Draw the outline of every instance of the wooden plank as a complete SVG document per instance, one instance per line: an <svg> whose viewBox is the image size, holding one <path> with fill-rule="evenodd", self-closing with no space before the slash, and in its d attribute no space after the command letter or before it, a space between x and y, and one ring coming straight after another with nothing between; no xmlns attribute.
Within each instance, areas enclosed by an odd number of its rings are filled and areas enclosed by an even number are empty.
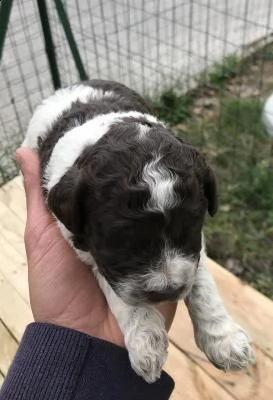
<svg viewBox="0 0 273 400"><path fill-rule="evenodd" d="M13 180L15 184L17 184L21 190L23 190L24 193L23 180L23 178L21 174L17 176L13 179Z"/></svg>
<svg viewBox="0 0 273 400"><path fill-rule="evenodd" d="M273 361L263 353L260 348L256 347L255 349L257 360L257 365L249 370L235 373L225 373L217 369L209 363L205 356L197 347L194 340L192 325L188 313L184 304L180 303L177 312L174 323L170 332L170 338L184 353L188 357L195 361L202 369L204 371L215 380L231 394L236 398L240 400L266 400L272 398L273 388L273 382L272 378L273 372Z"/></svg>
<svg viewBox="0 0 273 400"><path fill-rule="evenodd" d="M23 240L25 226L24 222L15 215L4 203L0 202L0 230L1 234L13 247L21 256L25 257L25 248Z"/></svg>
<svg viewBox="0 0 273 400"><path fill-rule="evenodd" d="M1 342L0 351L0 371L4 376L7 375L8 370L15 355L18 347L18 344L4 325L0 319L0 344Z"/></svg>
<svg viewBox="0 0 273 400"><path fill-rule="evenodd" d="M261 349L273 359L273 341L271 329L267 329L273 325L273 302L269 299L249 286L243 283L232 274L221 267L210 259L209 263L209 267L217 283L217 286L222 297L229 311L236 319L240 323L250 332L253 339L257 346Z"/></svg>
<svg viewBox="0 0 273 400"><path fill-rule="evenodd" d="M21 177L17 177L9 182L7 184L0 188L0 202L4 203L8 208L12 210L17 217L25 224L26 213L25 194L21 185L19 179L21 180Z"/></svg>
<svg viewBox="0 0 273 400"><path fill-rule="evenodd" d="M175 389L171 397L171 400L184 400L182 399L191 400L231 400L235 398L226 392L221 386L207 375L197 364L193 362L171 344L169 350L169 356L164 368L175 381Z"/></svg>
<svg viewBox="0 0 273 400"><path fill-rule="evenodd" d="M15 251L13 247L6 239L6 238L0 235L0 246L1 252L0 261L0 270L2 274L7 280L27 303L29 303L28 275L26 258L22 256Z"/></svg>
<svg viewBox="0 0 273 400"><path fill-rule="evenodd" d="M8 281L0 271L0 314L1 318L8 327L17 340L19 341L21 338L27 325L33 320L32 314L30 308L18 293Z"/></svg>
<svg viewBox="0 0 273 400"><path fill-rule="evenodd" d="M18 183L12 181L1 190L0 199L0 246L1 250L0 255L0 316L17 340L20 340L27 324L32 321L32 315L28 301L27 271L25 249L23 240L24 230L24 219L26 215L24 201L24 194ZM17 214L22 213L21 219ZM7 195L10 190L11 196Z"/></svg>
<svg viewBox="0 0 273 400"><path fill-rule="evenodd" d="M21 180L21 177L17 177L8 183L0 189L0 210L2 210L0 225L1 229L0 242L1 253L0 260L0 270L3 275L18 292L27 303L29 302L29 294L27 278L27 266L23 240L23 232L26 215L25 198L22 186L17 182L18 178ZM9 231L12 229L16 232L16 236ZM13 239L15 239L16 245L14 245Z"/></svg>

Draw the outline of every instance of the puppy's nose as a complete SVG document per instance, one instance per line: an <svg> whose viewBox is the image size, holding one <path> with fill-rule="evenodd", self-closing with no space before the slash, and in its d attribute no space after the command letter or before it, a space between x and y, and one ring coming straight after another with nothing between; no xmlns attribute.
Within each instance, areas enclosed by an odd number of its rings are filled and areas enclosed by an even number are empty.
<svg viewBox="0 0 273 400"><path fill-rule="evenodd" d="M157 303L157 302L172 301L178 300L178 299L185 288L185 285L181 285L180 287L176 288L169 287L163 290L159 291L151 291L147 292L147 294L149 301Z"/></svg>

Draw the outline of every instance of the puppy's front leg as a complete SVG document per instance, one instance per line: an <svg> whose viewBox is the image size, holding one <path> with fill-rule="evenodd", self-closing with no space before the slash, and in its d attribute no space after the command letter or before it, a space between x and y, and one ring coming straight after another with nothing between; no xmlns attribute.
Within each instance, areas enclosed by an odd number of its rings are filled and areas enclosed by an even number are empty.
<svg viewBox="0 0 273 400"><path fill-rule="evenodd" d="M196 344L207 356L210 361L217 367L224 370L238 370L244 368L250 363L254 362L255 358L254 353L250 345L250 340L248 335L243 328L234 322L227 312L218 293L215 283L207 268L205 250L203 247L197 272L196 281L191 291L186 300L186 304L193 324Z"/></svg>
<svg viewBox="0 0 273 400"><path fill-rule="evenodd" d="M94 273L105 296L109 306L112 312L116 318L121 330L124 335L125 345L128 351L131 365L135 372L142 377L149 383L156 381L160 376L162 369L167 357L168 337L165 328L164 320L160 313L154 308L149 306L141 307L136 307L125 304L115 293L107 282L96 269Z"/></svg>

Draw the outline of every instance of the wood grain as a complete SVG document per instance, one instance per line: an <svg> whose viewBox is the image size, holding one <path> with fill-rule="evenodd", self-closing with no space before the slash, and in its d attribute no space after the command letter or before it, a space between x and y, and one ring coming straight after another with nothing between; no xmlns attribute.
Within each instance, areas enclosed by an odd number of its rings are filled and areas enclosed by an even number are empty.
<svg viewBox="0 0 273 400"><path fill-rule="evenodd" d="M19 294L28 304L29 302L28 276L28 275L26 258L22 256L14 250L13 246L8 242L4 236L0 235L0 245L1 253L0 260L1 258L0 269L1 273L10 284Z"/></svg>
<svg viewBox="0 0 273 400"><path fill-rule="evenodd" d="M27 266L23 240L23 235L26 213L25 199L23 189L19 182L22 181L21 177L16 177L0 189L0 210L2 211L0 225L1 230L0 243L1 254L0 259L0 270L4 276L14 288L15 288L25 301L29 302L29 295L27 279Z"/></svg>
<svg viewBox="0 0 273 400"><path fill-rule="evenodd" d="M20 220L25 223L26 212L25 195L22 185L22 177L16 177L16 178L7 183L6 185L0 188L0 201L4 204L10 209L11 209L18 218Z"/></svg>
<svg viewBox="0 0 273 400"><path fill-rule="evenodd" d="M0 344L1 342L0 351L0 372L5 376L7 373L13 359L16 353L18 346L18 344L12 336L4 325L0 319Z"/></svg>
<svg viewBox="0 0 273 400"><path fill-rule="evenodd" d="M211 377L215 380L231 394L236 398L240 400L268 400L272 397L273 389L273 381L271 377L273 376L273 363L271 359L263 353L259 347L255 346L255 350L257 359L257 365L246 371L234 373L225 373L217 369L207 360L205 356L197 347L194 341L192 325L186 308L183 303L179 304L175 320L170 333L170 338L189 358L193 360Z"/></svg>
<svg viewBox="0 0 273 400"><path fill-rule="evenodd" d="M23 184L23 179L21 175L16 176L12 181L20 188L20 189L24 191Z"/></svg>
<svg viewBox="0 0 273 400"><path fill-rule="evenodd" d="M0 314L1 318L8 327L17 340L20 340L24 332L26 325L33 321L32 314L30 308L14 288L3 275L0 271Z"/></svg>
<svg viewBox="0 0 273 400"><path fill-rule="evenodd" d="M236 319L240 323L251 333L252 338L260 349L273 359L273 340L272 336L273 322L273 302L269 299L246 284L243 283L232 274L227 271L210 259L209 267L217 283L217 286L222 297L229 311Z"/></svg>
<svg viewBox="0 0 273 400"><path fill-rule="evenodd" d="M175 382L175 389L171 397L171 400L229 400L235 398L229 394L216 382L207 375L197 364L193 362L171 344L169 350L169 356L165 366L163 369L171 375Z"/></svg>
<svg viewBox="0 0 273 400"><path fill-rule="evenodd" d="M13 247L15 251L19 253L21 256L25 257L25 248L23 240L25 225L23 221L19 219L16 215L7 205L0 201L0 230L1 234Z"/></svg>

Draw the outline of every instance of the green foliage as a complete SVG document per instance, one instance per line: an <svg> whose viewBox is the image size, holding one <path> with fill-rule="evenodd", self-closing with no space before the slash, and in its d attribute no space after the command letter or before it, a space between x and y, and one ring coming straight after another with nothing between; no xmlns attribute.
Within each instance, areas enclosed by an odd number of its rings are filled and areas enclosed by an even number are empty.
<svg viewBox="0 0 273 400"><path fill-rule="evenodd" d="M223 100L220 109L220 115L211 122L190 120L180 134L185 139L199 147L214 167L218 178L220 198L220 208L218 214L213 218L208 218L205 228L209 255L225 267L227 260L234 260L240 267L240 276L266 295L273 298L273 189L273 162L271 148L271 140L264 131L261 119L262 104L259 100L251 99L239 99L234 96Z"/></svg>
<svg viewBox="0 0 273 400"><path fill-rule="evenodd" d="M171 124L176 124L184 121L188 119L191 115L191 108L193 101L192 97L188 94L177 94L174 89L168 89L163 92L158 99L155 100L147 99L148 102L156 112L160 119L167 122Z"/></svg>
<svg viewBox="0 0 273 400"><path fill-rule="evenodd" d="M229 133L229 136L233 136L237 137L239 133L245 135L256 137L264 137L264 131L263 126L261 120L261 116L263 105L261 101L257 99L241 99L237 97L227 97L223 100L220 115L220 121L224 130Z"/></svg>
<svg viewBox="0 0 273 400"><path fill-rule="evenodd" d="M202 74L201 79L202 80L216 87L223 87L227 83L229 79L239 74L241 70L242 66L242 62L235 54L231 54L224 58L223 63L216 63L211 69L206 72Z"/></svg>
<svg viewBox="0 0 273 400"><path fill-rule="evenodd" d="M253 287L260 291L266 296L272 299L273 299L273 279L272 274L268 273L264 272L266 273L258 273L252 277L250 278L252 282Z"/></svg>

